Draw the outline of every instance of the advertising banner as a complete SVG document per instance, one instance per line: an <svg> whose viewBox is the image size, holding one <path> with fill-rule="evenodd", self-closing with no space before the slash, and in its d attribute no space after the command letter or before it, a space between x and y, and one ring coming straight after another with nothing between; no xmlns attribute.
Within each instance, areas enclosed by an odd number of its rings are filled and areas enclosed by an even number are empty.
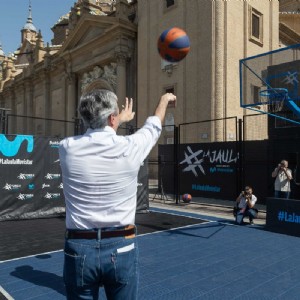
<svg viewBox="0 0 300 300"><path fill-rule="evenodd" d="M179 177L179 194L189 193L194 197L202 197L233 200L237 197L237 183L238 185L237 171L239 155L237 151L237 146L236 142L217 142L213 143L181 144L179 148L179 163L177 172ZM174 190L174 149L173 145L160 145L159 148L161 183L163 183L164 191L171 194Z"/></svg>
<svg viewBox="0 0 300 300"><path fill-rule="evenodd" d="M138 213L147 212L149 209L149 195L148 174L148 159L146 159L140 168L138 175L137 197L137 203L136 212Z"/></svg>
<svg viewBox="0 0 300 300"><path fill-rule="evenodd" d="M60 166L58 149L60 140L55 138L36 137L28 135L6 135L0 134L0 187L1 191L0 204L0 221L6 220L27 219L65 215L65 208L62 179ZM139 171L138 179L137 202L137 213L149 210L148 185L148 167L146 159Z"/></svg>
<svg viewBox="0 0 300 300"><path fill-rule="evenodd" d="M271 197L266 200L267 207L266 224L267 229L274 232L282 233L295 236L300 236L300 201L293 199L287 199L273 198Z"/></svg>
<svg viewBox="0 0 300 300"><path fill-rule="evenodd" d="M205 143L199 144L181 145L180 154L181 155L179 164L180 168L180 186L182 193L189 193L196 197L220 198L229 200L236 198L237 184L237 169L238 154L236 148L236 142L224 142L220 143Z"/></svg>
<svg viewBox="0 0 300 300"><path fill-rule="evenodd" d="M60 168L58 152L59 140L55 138L36 137L29 135L8 135L0 134L0 166L1 170L0 177L0 187L1 191L0 204L0 220L17 219L27 219L64 214L65 208L63 194L63 187Z"/></svg>

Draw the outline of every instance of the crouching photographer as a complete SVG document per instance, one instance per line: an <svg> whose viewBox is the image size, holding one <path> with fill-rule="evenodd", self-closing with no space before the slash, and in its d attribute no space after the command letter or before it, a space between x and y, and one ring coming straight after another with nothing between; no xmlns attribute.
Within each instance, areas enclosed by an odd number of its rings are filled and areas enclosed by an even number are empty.
<svg viewBox="0 0 300 300"><path fill-rule="evenodd" d="M249 221L251 225L254 224L253 221L257 216L258 212L258 210L254 207L257 200L257 196L253 195L253 191L252 187L248 186L246 186L244 191L242 191L236 200L236 215L235 213L236 220L236 224L240 225L244 223L244 217L248 216L249 217Z"/></svg>

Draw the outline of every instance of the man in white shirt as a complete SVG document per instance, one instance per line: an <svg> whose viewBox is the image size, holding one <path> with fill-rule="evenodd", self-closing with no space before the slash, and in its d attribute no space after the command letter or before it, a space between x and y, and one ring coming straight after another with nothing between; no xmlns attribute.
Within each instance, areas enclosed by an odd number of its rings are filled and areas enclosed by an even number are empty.
<svg viewBox="0 0 300 300"><path fill-rule="evenodd" d="M132 99L128 100L120 113L116 95L109 90L96 90L82 97L79 106L79 112L87 129L86 133L80 136L70 137L61 141L59 151L63 180L66 209L66 228L64 278L68 299L98 299L99 286L103 285L108 299L137 299L137 289L139 273L138 266L138 250L135 235L135 222L137 179L139 168L157 141L161 133L161 125L165 116L168 103L176 101L176 96L170 93L163 95L160 100L153 116L149 117L142 128L132 135L126 136L118 136L116 132L119 125L134 118Z"/></svg>
<svg viewBox="0 0 300 300"><path fill-rule="evenodd" d="M257 217L257 211L254 207L256 202L257 202L257 198L253 193L252 187L248 186L246 186L244 191L242 191L236 200L238 208L238 210L236 216L236 223L239 225L243 224L243 220L245 216L249 216L249 221L251 225L254 224L253 219Z"/></svg>
<svg viewBox="0 0 300 300"><path fill-rule="evenodd" d="M276 198L280 198L289 199L290 194L291 190L290 182L292 179L292 172L288 167L288 161L284 160L282 160L280 164L276 167L272 173L272 177L275 178L274 189L275 189L274 196Z"/></svg>

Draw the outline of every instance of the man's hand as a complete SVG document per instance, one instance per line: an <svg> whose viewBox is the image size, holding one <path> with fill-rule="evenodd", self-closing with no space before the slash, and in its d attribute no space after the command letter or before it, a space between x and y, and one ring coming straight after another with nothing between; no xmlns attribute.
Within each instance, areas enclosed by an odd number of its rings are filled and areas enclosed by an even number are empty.
<svg viewBox="0 0 300 300"><path fill-rule="evenodd" d="M126 96L126 100L125 105L126 106L122 105L122 110L119 115L119 120L120 124L131 121L134 117L135 116L135 112L132 111L133 107L133 100L131 97L130 102Z"/></svg>
<svg viewBox="0 0 300 300"><path fill-rule="evenodd" d="M165 103L168 105L169 103L176 102L176 96L174 94L170 93L167 93L163 95L162 94L160 102Z"/></svg>
<svg viewBox="0 0 300 300"><path fill-rule="evenodd" d="M163 121L165 116L166 110L168 106L169 103L176 103L176 97L174 94L170 93L165 93L167 94L162 95L157 107L154 114L155 116L159 117L162 123Z"/></svg>

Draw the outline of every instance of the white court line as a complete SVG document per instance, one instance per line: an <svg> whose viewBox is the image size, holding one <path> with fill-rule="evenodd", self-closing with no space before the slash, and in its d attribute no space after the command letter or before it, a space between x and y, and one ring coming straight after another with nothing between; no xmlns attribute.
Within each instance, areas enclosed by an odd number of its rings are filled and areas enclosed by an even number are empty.
<svg viewBox="0 0 300 300"><path fill-rule="evenodd" d="M164 232L172 231L176 230L181 229L192 227L198 225L202 225L215 222L216 221L207 221L209 222L204 222L196 224L187 225L185 226L179 227L168 229L158 231L142 234L138 234L137 237L144 236L152 234L158 234Z"/></svg>
<svg viewBox="0 0 300 300"><path fill-rule="evenodd" d="M13 297L9 295L9 293L4 290L0 284L0 295L2 295L6 298L4 299L10 300L14 300L14 298Z"/></svg>
<svg viewBox="0 0 300 300"><path fill-rule="evenodd" d="M192 224L184 226L168 229L158 231L142 234L138 234L138 236L136 237L143 236L144 236L152 234L156 234L169 231L173 231L178 229L182 229L192 227L198 225L206 224L216 222L218 221L213 221L201 218L197 216L197 217L183 215L178 213L178 214L173 211L172 213L164 211L151 210L150 208L150 213L151 211L153 212L162 213L181 217L185 217L195 219L203 220L205 222L194 224Z"/></svg>
<svg viewBox="0 0 300 300"><path fill-rule="evenodd" d="M150 211L155 212L163 213L177 216L181 216L196 219L200 219L207 222L200 223L197 225L202 224L212 223L214 222L230 226L241 226L241 225L226 223L228 222L223 222L216 220L212 220L206 219L201 217L201 215L195 214L197 216L188 216L180 214L181 211L179 211L178 210L178 214L174 212L174 210L172 210L173 212L171 213L167 212L167 209L162 209L166 211L160 211L153 209L155 210L151 210L154 208L150 208ZM162 208L158 208L159 210ZM192 212L191 214L193 214ZM230 221L229 219L228 221Z"/></svg>
<svg viewBox="0 0 300 300"><path fill-rule="evenodd" d="M41 253L27 256L16 258L11 259L2 261L0 261L0 264L3 263L14 261L23 259L27 258L34 257L41 255L49 254L63 251L63 249L59 249L61 250L56 250L54 251Z"/></svg>
<svg viewBox="0 0 300 300"><path fill-rule="evenodd" d="M165 211L154 210L150 209L150 213L151 211L154 212L163 213L171 215L180 216L189 218L198 219L209 222L216 222L218 221L214 221L202 218L202 217L199 216L201 215L192 216L184 215L180 214L180 212L179 210L177 214L177 211L173 210L172 209L172 213L167 211L168 210L164 209Z"/></svg>

